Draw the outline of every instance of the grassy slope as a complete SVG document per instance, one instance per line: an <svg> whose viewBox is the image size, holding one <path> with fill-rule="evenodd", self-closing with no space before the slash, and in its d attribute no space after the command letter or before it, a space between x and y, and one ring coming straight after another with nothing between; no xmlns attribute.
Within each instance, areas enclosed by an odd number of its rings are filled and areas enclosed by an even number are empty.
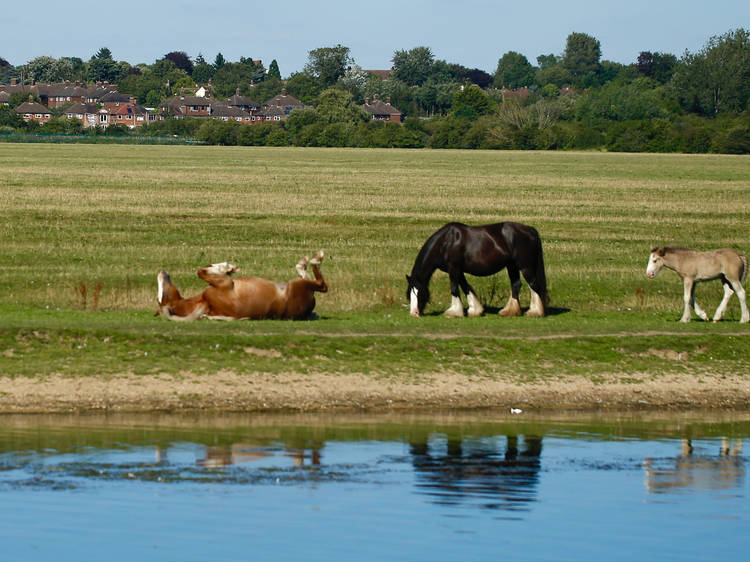
<svg viewBox="0 0 750 562"><path fill-rule="evenodd" d="M681 285L671 271L650 282L644 274L649 247L655 243L750 250L750 160L744 157L668 155L184 147L1 145L0 150L0 259L4 265L0 275L0 375L39 375L56 372L75 375L135 372L294 371L364 372L383 377L418 377L421 372L449 369L475 376L526 380L553 379L561 375L615 373L634 380L670 373L749 372L750 327L738 324L739 308L734 300L724 323L680 325ZM554 315L542 320L483 318L448 321L438 315L449 303L446 275L436 274L428 317L413 321L405 310L404 279L422 242L436 229L449 220L479 223L514 219L536 225L543 238ZM203 290L194 270L205 263L228 260L238 263L244 272L281 280L291 278L298 257L323 247L328 254L323 269L332 291L318 298L319 322L265 322L173 324L153 317L156 272L167 268L185 295ZM497 308L507 300L508 284L506 275L471 280L484 301ZM698 288L698 299L710 313L722 296L718 282Z"/></svg>

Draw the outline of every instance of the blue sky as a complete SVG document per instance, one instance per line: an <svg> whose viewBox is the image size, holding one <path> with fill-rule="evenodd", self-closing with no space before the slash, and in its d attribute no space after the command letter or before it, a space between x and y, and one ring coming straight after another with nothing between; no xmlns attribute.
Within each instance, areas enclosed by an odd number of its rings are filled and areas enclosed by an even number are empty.
<svg viewBox="0 0 750 562"><path fill-rule="evenodd" d="M349 47L356 63L366 69L387 69L395 51L426 45L437 58L494 73L499 58L509 50L521 52L535 65L538 54L562 54L567 36L573 31L591 34L601 42L603 59L624 63L635 62L639 51L647 50L682 55L685 51L698 52L710 37L741 27L750 30L750 0L636 0L620 1L548 0L526 1L454 0L286 1L277 4L271 1L185 0L129 0L121 4L86 0L68 4L47 0L39 0L32 5L12 1L0 11L0 56L18 66L38 56L77 56L87 60L101 47L108 47L116 60L150 64L170 51L185 51L193 58L200 52L211 63L218 52L233 62L244 56L262 60L267 67L276 58L284 78L304 67L310 50L340 44Z"/></svg>

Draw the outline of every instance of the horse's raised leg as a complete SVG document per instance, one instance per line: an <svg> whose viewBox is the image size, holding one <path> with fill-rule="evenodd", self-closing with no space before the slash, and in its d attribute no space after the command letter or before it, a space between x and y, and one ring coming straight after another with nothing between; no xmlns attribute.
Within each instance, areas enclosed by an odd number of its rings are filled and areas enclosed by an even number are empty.
<svg viewBox="0 0 750 562"><path fill-rule="evenodd" d="M684 307L682 316L680 322L686 323L691 321L691 310L692 304L694 300L694 282L692 279L686 278L684 280L684 293L683 297L684 301Z"/></svg>
<svg viewBox="0 0 750 562"><path fill-rule="evenodd" d="M723 287L724 291L724 295L721 302L717 308L713 317L713 322L719 322L722 318L726 310L729 301L734 293L730 283L726 279L722 279Z"/></svg>
<svg viewBox="0 0 750 562"><path fill-rule="evenodd" d="M307 276L307 266L310 260L310 257L303 257L298 262L295 267L297 271L300 278L305 279Z"/></svg>
<svg viewBox="0 0 750 562"><path fill-rule="evenodd" d="M521 282L519 270L513 264L509 264L507 268L508 273L511 284L511 294L504 308L499 311L499 315L504 317L517 316L521 315L521 309L519 299L519 294L521 286Z"/></svg>

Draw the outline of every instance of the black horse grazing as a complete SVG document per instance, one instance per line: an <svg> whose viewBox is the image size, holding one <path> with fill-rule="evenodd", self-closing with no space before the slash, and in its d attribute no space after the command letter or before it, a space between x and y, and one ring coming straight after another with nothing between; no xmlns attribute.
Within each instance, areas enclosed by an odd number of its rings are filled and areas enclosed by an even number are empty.
<svg viewBox="0 0 750 562"><path fill-rule="evenodd" d="M407 275L408 286L407 293L411 316L419 317L430 298L428 286L431 278L437 268L449 274L452 300L450 308L444 314L450 317L464 317L459 288L465 293L469 304L468 316L480 316L484 311L474 291L465 278L465 273L477 276L489 276L507 267L511 285L511 295L505 307L498 313L502 316L514 316L522 314L518 298L521 285L520 273L526 279L531 291L531 304L526 316L542 317L545 313L545 305L548 298L541 240L535 228L515 222L504 222L482 226L469 226L455 222L447 224L430 236L419 252L413 267L411 275Z"/></svg>

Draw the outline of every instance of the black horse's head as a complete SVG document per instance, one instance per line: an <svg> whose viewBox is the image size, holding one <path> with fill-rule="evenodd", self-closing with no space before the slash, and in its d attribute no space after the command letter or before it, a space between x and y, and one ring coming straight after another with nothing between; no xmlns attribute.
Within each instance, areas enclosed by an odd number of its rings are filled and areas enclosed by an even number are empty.
<svg viewBox="0 0 750 562"><path fill-rule="evenodd" d="M427 284L412 276L407 275L407 288L406 297L410 304L410 314L415 317L421 316L427 303L429 302L430 298L429 288Z"/></svg>

